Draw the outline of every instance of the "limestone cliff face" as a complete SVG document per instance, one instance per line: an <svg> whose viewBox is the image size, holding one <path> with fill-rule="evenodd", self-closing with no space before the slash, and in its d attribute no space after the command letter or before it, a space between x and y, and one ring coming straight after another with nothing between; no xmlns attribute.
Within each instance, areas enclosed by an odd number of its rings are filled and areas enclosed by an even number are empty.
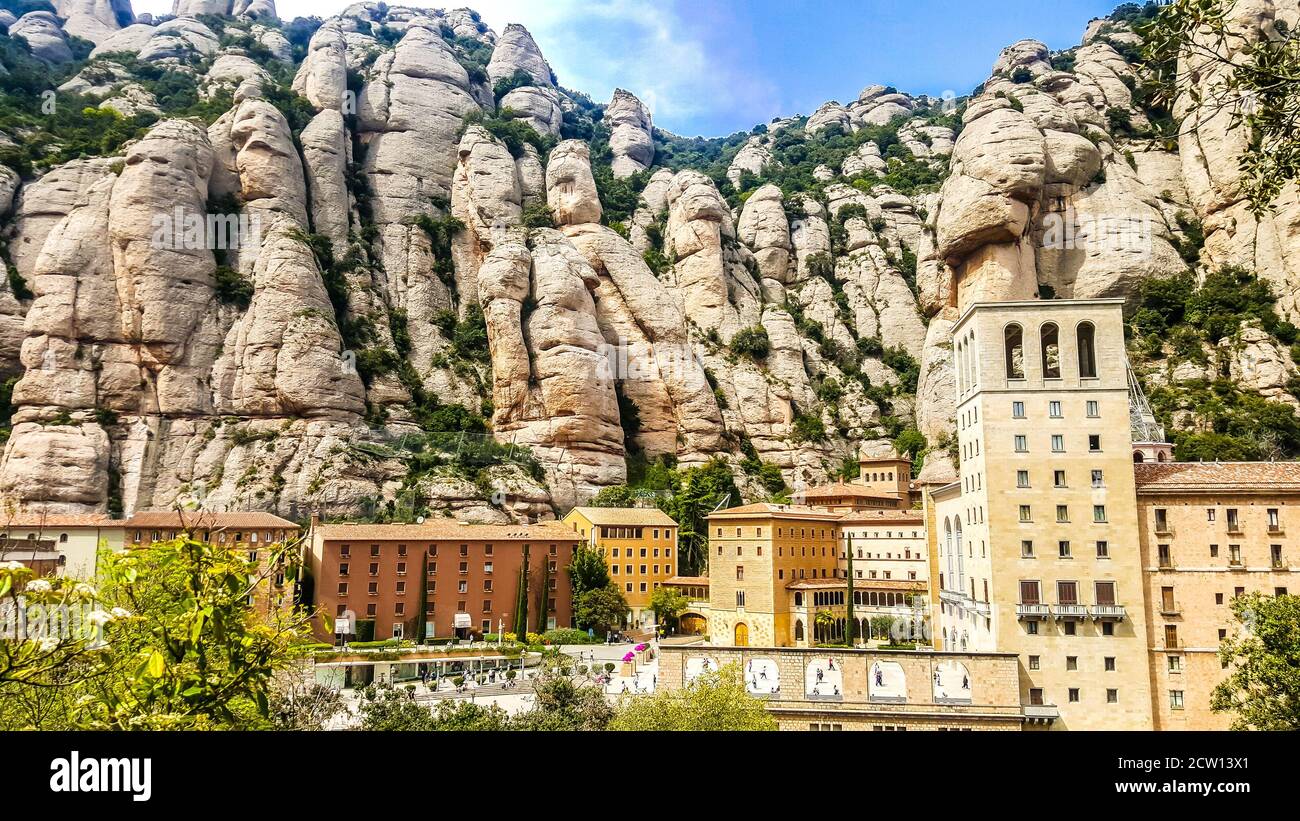
<svg viewBox="0 0 1300 821"><path fill-rule="evenodd" d="M403 507L497 522L550 516L628 478L629 461L664 457L689 466L721 454L738 469L766 461L795 489L829 477L859 448L884 448L901 427L917 426L940 457L954 417L950 332L962 309L978 300L1131 295L1144 280L1189 270L1178 249L1192 219L1205 227L1201 266L1249 264L1279 292L1287 315L1300 319L1300 196L1291 184L1267 218L1252 217L1235 182L1246 139L1230 120L1180 100L1178 113L1200 126L1167 152L1115 132L1114 122L1148 123L1131 90L1140 79L1117 49L1137 37L1121 26L1091 26L1066 63L1032 39L1005 48L978 93L954 105L879 85L721 143L714 167L673 160L677 138L655 128L650 107L622 88L603 106L563 89L534 38L518 24L493 33L474 12L357 3L291 44L270 0L176 0L173 19L135 18L126 0L65 0L7 23L68 92L153 123L108 157L81 157L24 175L0 166L0 238L13 275L0 282L0 375L14 378L11 429L0 464L0 493L25 506L67 511L169 507L181 500L286 513L371 514ZM1258 395L1291 405L1295 366L1287 349L1253 326L1205 352L1205 363L1171 363L1162 385L1227 373ZM146 76L105 55L122 53L193 79L195 98L221 106L203 121L183 115ZM1296 24L1294 7L1253 0L1239 4L1244 42L1276 18ZM823 146L848 137L850 147L803 167L791 146ZM601 200L611 177L635 184L636 206ZM1138 232L1139 243L1092 242L1117 219ZM76 36L95 44L89 61L75 60ZM235 242L211 243L213 227L236 230Z"/></svg>

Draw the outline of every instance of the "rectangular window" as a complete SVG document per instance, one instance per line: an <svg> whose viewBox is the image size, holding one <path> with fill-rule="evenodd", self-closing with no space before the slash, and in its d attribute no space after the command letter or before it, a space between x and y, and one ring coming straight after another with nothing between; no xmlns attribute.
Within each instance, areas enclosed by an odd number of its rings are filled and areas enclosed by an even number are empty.
<svg viewBox="0 0 1300 821"><path fill-rule="evenodd" d="M1073 581L1057 581L1057 590L1058 604L1063 605L1078 605L1077 590L1077 583Z"/></svg>
<svg viewBox="0 0 1300 821"><path fill-rule="evenodd" d="M1227 509L1227 526L1229 532L1240 532L1238 514L1236 509Z"/></svg>
<svg viewBox="0 0 1300 821"><path fill-rule="evenodd" d="M1112 672L1116 671L1116 657L1104 657L1104 670L1108 672Z"/></svg>
<svg viewBox="0 0 1300 821"><path fill-rule="evenodd" d="M1118 703L1118 689L1114 688L1108 688L1106 692L1107 694L1107 703L1113 704Z"/></svg>
<svg viewBox="0 0 1300 821"><path fill-rule="evenodd" d="M1094 523L1103 523L1107 522L1107 517L1105 505L1093 505L1094 519Z"/></svg>
<svg viewBox="0 0 1300 821"><path fill-rule="evenodd" d="M1095 581L1095 601L1097 605L1106 606L1114 606L1116 602L1115 581Z"/></svg>
<svg viewBox="0 0 1300 821"><path fill-rule="evenodd" d="M1206 508L1207 518L1207 522L1212 523L1216 521L1216 514L1217 512L1215 508Z"/></svg>
<svg viewBox="0 0 1300 821"><path fill-rule="evenodd" d="M1019 521L1023 523L1032 522L1031 507L1030 505L1019 505Z"/></svg>
<svg viewBox="0 0 1300 821"><path fill-rule="evenodd" d="M1022 558L1033 558L1034 556L1033 540L1021 540L1021 552Z"/></svg>
<svg viewBox="0 0 1300 821"><path fill-rule="evenodd" d="M1109 558L1108 541L1096 541L1096 552L1097 558Z"/></svg>
<svg viewBox="0 0 1300 821"><path fill-rule="evenodd" d="M736 591L736 607L745 607L745 596L744 591ZM629 589L631 587L629 584Z"/></svg>
<svg viewBox="0 0 1300 821"><path fill-rule="evenodd" d="M1028 669L1033 670L1040 670L1040 657L1037 655L1030 655L1028 658Z"/></svg>
<svg viewBox="0 0 1300 821"><path fill-rule="evenodd" d="M1280 526L1279 509L1267 509L1267 517L1268 529L1271 531L1276 531L1280 530Z"/></svg>
<svg viewBox="0 0 1300 821"><path fill-rule="evenodd" d="M1021 419L1025 418L1025 406L1023 401L1013 401L1012 406L1013 404L1013 418Z"/></svg>
<svg viewBox="0 0 1300 821"><path fill-rule="evenodd" d="M1027 444L1027 439L1025 435L1015 435L1014 442L1015 451L1023 453L1028 451Z"/></svg>
<svg viewBox="0 0 1300 821"><path fill-rule="evenodd" d="M1066 656L1066 671L1078 671L1078 656Z"/></svg>
<svg viewBox="0 0 1300 821"><path fill-rule="evenodd" d="M1053 472L1054 480L1054 487L1058 488L1062 488L1066 487L1066 472L1063 470L1056 470Z"/></svg>
<svg viewBox="0 0 1300 821"><path fill-rule="evenodd" d="M1174 588L1170 586L1161 587L1161 611L1164 613L1176 613L1177 609L1175 603Z"/></svg>
<svg viewBox="0 0 1300 821"><path fill-rule="evenodd" d="M1062 540L1058 542L1058 554L1059 558L1067 559L1072 557L1071 554L1071 548L1069 540Z"/></svg>
<svg viewBox="0 0 1300 821"><path fill-rule="evenodd" d="M1030 698L1030 704L1034 706L1043 706L1044 702L1043 691L1041 688L1031 688L1029 692Z"/></svg>
<svg viewBox="0 0 1300 821"><path fill-rule="evenodd" d="M1167 657L1168 659L1168 672L1175 673L1181 672L1182 668L1181 660L1181 656L1172 655Z"/></svg>
<svg viewBox="0 0 1300 821"><path fill-rule="evenodd" d="M1020 595L1022 604L1031 605L1035 605L1040 604L1039 582L1036 580L1029 581L1025 580L1020 580Z"/></svg>
<svg viewBox="0 0 1300 821"><path fill-rule="evenodd" d="M1099 418L1099 403L1095 400L1088 400L1086 403L1086 415L1090 418Z"/></svg>
<svg viewBox="0 0 1300 821"><path fill-rule="evenodd" d="M1060 401L1049 401L1049 416L1052 418L1062 418L1062 406Z"/></svg>
<svg viewBox="0 0 1300 821"><path fill-rule="evenodd" d="M1017 470L1017 487L1024 488L1030 487L1029 476L1029 472L1026 470Z"/></svg>
<svg viewBox="0 0 1300 821"><path fill-rule="evenodd" d="M1068 505L1056 505L1056 521L1059 523L1069 523L1069 518Z"/></svg>
<svg viewBox="0 0 1300 821"><path fill-rule="evenodd" d="M1184 691L1180 690L1169 690L1170 700L1170 707L1174 710L1182 710L1184 707Z"/></svg>
<svg viewBox="0 0 1300 821"><path fill-rule="evenodd" d="M1097 452L1101 451L1101 440L1100 435L1094 434L1088 436L1090 452Z"/></svg>
<svg viewBox="0 0 1300 821"><path fill-rule="evenodd" d="M1063 435L1055 434L1051 436L1051 450L1054 452L1064 452L1064 446Z"/></svg>
<svg viewBox="0 0 1300 821"><path fill-rule="evenodd" d="M1103 470L1091 470L1091 483L1093 488L1100 488L1104 487Z"/></svg>

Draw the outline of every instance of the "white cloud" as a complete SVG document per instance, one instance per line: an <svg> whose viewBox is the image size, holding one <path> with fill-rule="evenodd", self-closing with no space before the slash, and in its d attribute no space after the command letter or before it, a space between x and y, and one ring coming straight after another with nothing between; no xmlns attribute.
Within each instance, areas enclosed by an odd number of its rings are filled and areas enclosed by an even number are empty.
<svg viewBox="0 0 1300 821"><path fill-rule="evenodd" d="M739 65L731 65L722 50L710 49L702 33L693 29L679 11L676 0L511 0L459 0L453 3L391 3L395 5L453 8L464 4L477 10L494 30L500 33L508 23L521 23L529 29L565 87L590 94L598 102L608 101L615 87L623 87L640 97L651 109L657 123L670 130L691 131L709 127L702 120L705 114L745 123L765 121L780 113L779 94L775 85ZM351 3L347 0L277 0L277 11L282 18L336 13ZM136 12L170 13L172 0L135 0Z"/></svg>

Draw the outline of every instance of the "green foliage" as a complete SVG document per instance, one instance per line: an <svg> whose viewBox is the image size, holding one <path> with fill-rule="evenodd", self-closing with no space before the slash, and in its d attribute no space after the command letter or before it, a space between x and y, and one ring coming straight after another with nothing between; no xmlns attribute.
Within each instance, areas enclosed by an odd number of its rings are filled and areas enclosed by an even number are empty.
<svg viewBox="0 0 1300 821"><path fill-rule="evenodd" d="M494 97L498 104L505 95L518 88L534 85L534 79L530 73L521 69L516 69L511 76L498 80L493 87Z"/></svg>
<svg viewBox="0 0 1300 821"><path fill-rule="evenodd" d="M1255 592L1233 598L1231 608L1239 626L1235 634L1223 640L1219 650L1219 660L1229 671L1226 677L1216 685L1211 697L1211 708L1216 712L1231 713L1235 730L1300 730L1300 595L1283 595L1268 597Z"/></svg>
<svg viewBox="0 0 1300 821"><path fill-rule="evenodd" d="M0 719L6 727L114 729L253 729L270 726L270 702L276 671L288 669L308 635L309 613L260 615L246 605L254 583L263 580L262 571L232 548L199 542L187 537L153 544L148 551L102 552L100 591L70 579L52 579L44 592L28 587L28 597L47 605L94 606L107 616L106 645L91 648L88 637L67 636L51 646L30 642L0 641ZM15 587L31 579L31 570L0 567L0 598L16 596ZM12 697L20 690L31 695L31 687L51 697L38 712L24 710L32 701ZM293 553L286 547L282 559Z"/></svg>
<svg viewBox="0 0 1300 821"><path fill-rule="evenodd" d="M652 732L673 731L771 731L777 729L777 722L766 710L762 702L747 692L739 663L729 663L716 672L702 674L681 690L663 690L650 695L625 697L619 704L618 712L608 726L611 730Z"/></svg>
<svg viewBox="0 0 1300 821"><path fill-rule="evenodd" d="M687 609L689 601L677 588L664 585L660 585L651 593L650 608L655 614L657 624L667 624L675 622L679 615Z"/></svg>
<svg viewBox="0 0 1300 821"><path fill-rule="evenodd" d="M813 414L804 414L800 413L795 416L793 423L791 441L797 443L826 441L827 436L825 426L820 416Z"/></svg>
<svg viewBox="0 0 1300 821"><path fill-rule="evenodd" d="M738 355L747 356L755 360L763 360L770 354L770 341L766 329L760 325L749 328L741 329L734 334L729 345L731 351Z"/></svg>
<svg viewBox="0 0 1300 821"><path fill-rule="evenodd" d="M1146 281L1140 286L1136 305L1128 321L1135 358L1139 362L1163 356L1167 347L1180 359L1206 363L1204 347L1235 336L1244 322L1256 324L1284 345L1296 335L1296 327L1277 316L1270 287L1244 268L1229 266L1207 274L1199 287L1191 273ZM1203 379L1149 389L1148 395L1157 417L1172 434L1178 458L1185 461L1252 460L1300 456L1300 422L1288 406L1242 390L1231 380L1221 378Z"/></svg>
<svg viewBox="0 0 1300 821"><path fill-rule="evenodd" d="M1010 78L1013 83L1019 84L1030 83L1033 79L1033 74L1026 66L1018 66L1012 73Z"/></svg>
<svg viewBox="0 0 1300 821"><path fill-rule="evenodd" d="M518 159L525 155L525 145L532 145L543 158L554 145L554 138L540 134L524 120L518 118L518 113L508 108L499 110L495 115L488 115L479 110L472 111L464 117L466 126L473 124L479 125L504 143L512 156Z"/></svg>
<svg viewBox="0 0 1300 821"><path fill-rule="evenodd" d="M580 544L575 551L569 570L574 596L593 590L607 589L611 582L605 560L596 549Z"/></svg>
<svg viewBox="0 0 1300 821"><path fill-rule="evenodd" d="M1242 37L1239 5L1233 0L1173 0L1149 11L1145 6L1135 28L1145 41L1138 57L1144 62L1150 90L1145 96L1167 112L1181 95L1195 107L1213 112L1226 111L1250 138L1251 150L1244 152L1240 163L1242 191L1257 215L1268 212L1283 186L1300 176L1300 131L1297 126L1296 78L1300 75L1300 47L1285 21L1273 21L1274 36ZM1201 73L1178 69L1180 60L1190 48L1217 67L1214 82L1207 82Z"/></svg>
<svg viewBox="0 0 1300 821"><path fill-rule="evenodd" d="M545 203L531 203L523 209L521 224L527 229L554 228L554 220L551 212Z"/></svg>
<svg viewBox="0 0 1300 821"><path fill-rule="evenodd" d="M603 636L620 627L629 608L621 590L616 584L611 583L604 587L586 590L580 593L576 593L573 600L574 614L577 624L582 628L591 628L598 634Z"/></svg>
<svg viewBox="0 0 1300 821"><path fill-rule="evenodd" d="M882 356L882 362L896 372L899 378L899 388L903 393L915 394L919 380L920 370L920 364L907 351L900 347L889 347L884 350Z"/></svg>
<svg viewBox="0 0 1300 821"><path fill-rule="evenodd" d="M221 265L216 268L215 275L215 283L217 296L223 303L235 305L240 308L247 308L251 301L254 290L253 283L237 271L227 266Z"/></svg>

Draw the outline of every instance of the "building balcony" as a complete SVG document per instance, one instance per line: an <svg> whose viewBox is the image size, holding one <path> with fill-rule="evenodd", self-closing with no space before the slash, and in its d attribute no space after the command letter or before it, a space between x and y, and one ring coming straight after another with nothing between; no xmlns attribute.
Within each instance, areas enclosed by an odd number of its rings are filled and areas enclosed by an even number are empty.
<svg viewBox="0 0 1300 821"><path fill-rule="evenodd" d="M1126 617L1126 607L1118 605L1094 605L1091 610L1093 619L1097 621L1123 621Z"/></svg>
<svg viewBox="0 0 1300 821"><path fill-rule="evenodd" d="M1269 535L1283 535L1284 531L1283 527L1279 524L1268 524L1268 531Z"/></svg>
<svg viewBox="0 0 1300 821"><path fill-rule="evenodd" d="M1053 612L1057 620L1082 620L1086 618L1088 614L1086 606L1075 604L1058 604Z"/></svg>
<svg viewBox="0 0 1300 821"><path fill-rule="evenodd" d="M1059 710L1055 705L1045 704L1029 704L1022 707L1025 722L1034 725L1051 725L1059 716Z"/></svg>
<svg viewBox="0 0 1300 821"><path fill-rule="evenodd" d="M1164 536L1169 536L1173 534L1173 530L1167 522L1162 523L1158 521L1154 526L1154 531L1157 535Z"/></svg>
<svg viewBox="0 0 1300 821"><path fill-rule="evenodd" d="M1044 604L1023 604L1016 604L1016 614L1018 620L1042 620L1051 617L1051 610L1049 606Z"/></svg>
<svg viewBox="0 0 1300 821"><path fill-rule="evenodd" d="M1181 615L1181 609L1179 605L1175 603L1171 603L1169 604L1161 604L1159 613L1164 616L1175 617Z"/></svg>
<svg viewBox="0 0 1300 821"><path fill-rule="evenodd" d="M1230 559L1228 563L1228 567L1230 571L1244 571L1248 569L1241 559Z"/></svg>

